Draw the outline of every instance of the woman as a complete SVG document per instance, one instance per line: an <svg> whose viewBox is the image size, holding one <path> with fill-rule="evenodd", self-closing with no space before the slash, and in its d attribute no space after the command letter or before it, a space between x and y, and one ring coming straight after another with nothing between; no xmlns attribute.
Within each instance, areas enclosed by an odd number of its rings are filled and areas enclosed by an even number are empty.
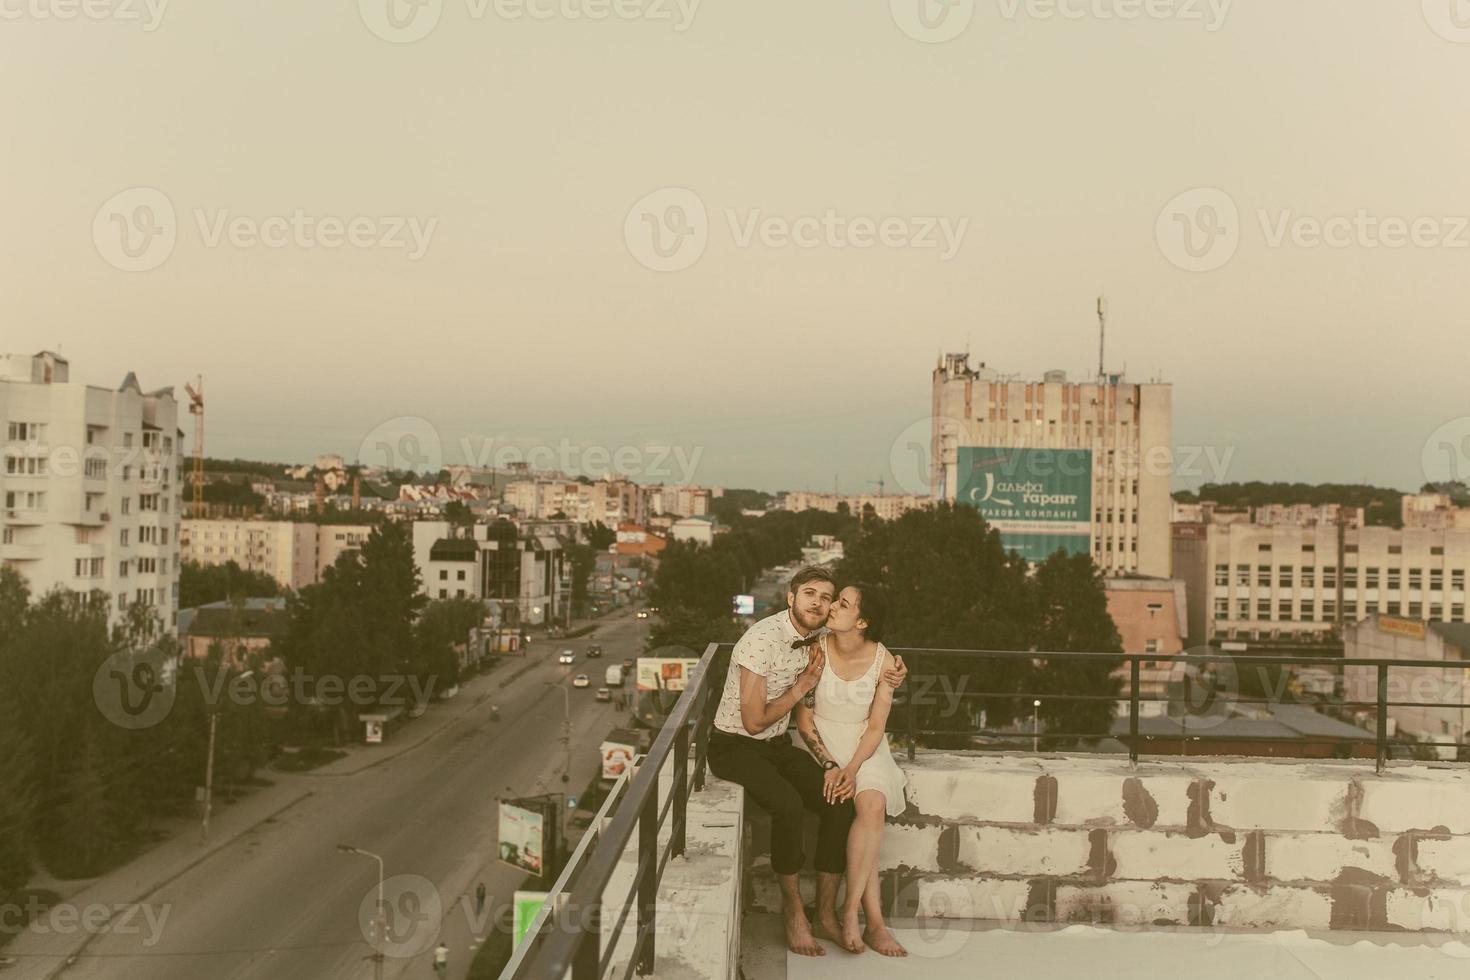
<svg viewBox="0 0 1470 980"><path fill-rule="evenodd" d="M842 947L860 954L865 945L886 956L907 956L883 920L877 871L877 856L886 816L903 813L905 777L893 759L884 733L892 702L892 688L880 681L884 671L894 669L894 658L881 643L888 608L884 596L873 586L857 584L844 588L832 605L826 625L830 632L821 641L825 664L818 686L796 710L795 719L808 751L827 768L825 790L829 802L852 798L857 812L847 843L846 893L839 914ZM866 929L859 926L859 909L866 917Z"/></svg>

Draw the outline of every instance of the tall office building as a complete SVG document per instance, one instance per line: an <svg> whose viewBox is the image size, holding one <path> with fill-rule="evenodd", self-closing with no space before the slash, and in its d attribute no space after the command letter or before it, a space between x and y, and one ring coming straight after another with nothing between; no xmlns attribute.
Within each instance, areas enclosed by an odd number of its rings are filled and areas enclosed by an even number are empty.
<svg viewBox="0 0 1470 980"><path fill-rule="evenodd" d="M1000 531L1006 546L1037 562L1054 552L1089 553L1105 573L1171 577L1171 555L1172 385L1161 383L1133 384L1116 373L1083 382L1070 382L1063 371L1048 371L1039 382L1004 376L983 363L971 369L968 354L947 354L933 372L930 472L933 494L938 498L973 505Z"/></svg>
<svg viewBox="0 0 1470 980"><path fill-rule="evenodd" d="M21 573L35 597L57 587L108 601L112 624L120 622L123 608L141 602L155 609L168 632L176 630L179 563L183 436L177 425L178 407L171 387L144 393L131 372L115 390L70 381L68 360L48 351L33 355L0 355L0 450L4 457L0 476L0 561Z"/></svg>

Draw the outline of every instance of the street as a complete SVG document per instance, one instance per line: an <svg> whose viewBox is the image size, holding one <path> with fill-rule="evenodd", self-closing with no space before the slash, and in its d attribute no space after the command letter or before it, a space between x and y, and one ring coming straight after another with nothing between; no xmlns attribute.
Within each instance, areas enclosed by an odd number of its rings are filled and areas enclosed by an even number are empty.
<svg viewBox="0 0 1470 980"><path fill-rule="evenodd" d="M269 779L311 787L315 795L207 859L150 896L146 904L168 914L157 934L97 935L76 962L58 975L77 980L160 980L187 978L279 980L372 977L372 950L359 923L365 899L370 910L379 878L375 860L337 850L343 843L384 857L386 877L417 875L431 883L444 909L435 929L431 891L407 878L388 891L388 903L399 915L424 920L407 938L401 928L396 934L415 954L387 958L384 976L432 976L432 947L441 937L450 948L450 977L463 977L474 955L473 945L494 923L524 874L495 862L498 797L581 792L598 768L598 745L623 716L593 699L605 667L639 654L645 622L621 616L603 621L594 635L567 641L536 640L525 663L513 659L483 686L469 685L449 706L471 697L480 703L433 737L372 768L349 775L268 773ZM571 690L572 779L563 785L563 693L546 681L568 683L575 673L588 673L592 687ZM474 890L482 880L488 892L484 914L474 916ZM565 647L577 652L574 666L558 666L555 655ZM603 646L602 659L585 659L589 641ZM498 705L502 721L490 721L490 704Z"/></svg>

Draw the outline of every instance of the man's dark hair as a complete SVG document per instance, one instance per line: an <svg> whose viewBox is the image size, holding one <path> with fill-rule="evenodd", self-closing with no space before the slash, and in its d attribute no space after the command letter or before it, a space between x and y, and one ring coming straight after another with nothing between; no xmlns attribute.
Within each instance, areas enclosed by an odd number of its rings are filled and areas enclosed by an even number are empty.
<svg viewBox="0 0 1470 980"><path fill-rule="evenodd" d="M863 637L874 642L880 642L884 636L889 616L889 604L886 594L877 586L861 583L851 583L849 587L856 589L859 594L859 617L867 622Z"/></svg>
<svg viewBox="0 0 1470 980"><path fill-rule="evenodd" d="M836 579L832 571L825 567L818 565L809 565L801 568L791 578L788 591L795 594L802 586L812 581L825 581L832 584L835 588Z"/></svg>

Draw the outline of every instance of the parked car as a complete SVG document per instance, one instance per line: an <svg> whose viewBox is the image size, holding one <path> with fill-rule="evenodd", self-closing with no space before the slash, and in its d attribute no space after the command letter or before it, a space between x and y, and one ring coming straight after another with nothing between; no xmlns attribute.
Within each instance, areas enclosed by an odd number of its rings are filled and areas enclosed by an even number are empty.
<svg viewBox="0 0 1470 980"><path fill-rule="evenodd" d="M589 658L600 658L602 655L602 649L600 645L593 644L589 646L586 651L586 656Z"/></svg>
<svg viewBox="0 0 1470 980"><path fill-rule="evenodd" d="M596 692L595 699L599 702L611 702L611 690L607 687L600 687Z"/></svg>
<svg viewBox="0 0 1470 980"><path fill-rule="evenodd" d="M586 688L590 686L590 680L587 674L579 674L574 677L572 684L574 688Z"/></svg>
<svg viewBox="0 0 1470 980"><path fill-rule="evenodd" d="M575 660L575 656L573 651L569 649L561 652L558 659L559 664L566 665L572 664Z"/></svg>
<svg viewBox="0 0 1470 980"><path fill-rule="evenodd" d="M621 687L624 683L625 669L618 665L610 665L606 668L605 675L605 683L611 686L617 686Z"/></svg>

